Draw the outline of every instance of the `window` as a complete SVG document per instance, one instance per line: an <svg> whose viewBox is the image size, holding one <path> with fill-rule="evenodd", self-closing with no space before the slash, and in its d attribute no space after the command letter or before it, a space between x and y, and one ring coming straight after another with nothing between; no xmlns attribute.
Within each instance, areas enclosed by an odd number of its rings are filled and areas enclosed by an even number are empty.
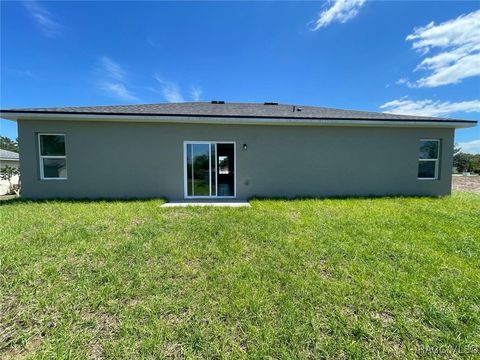
<svg viewBox="0 0 480 360"><path fill-rule="evenodd" d="M39 134L39 152L40 174L42 180L63 180L67 179L66 155L65 142L65 135L61 134Z"/></svg>
<svg viewBox="0 0 480 360"><path fill-rule="evenodd" d="M438 168L440 148L440 140L436 139L420 139L419 154L418 175L418 179L429 180L434 180L438 179Z"/></svg>

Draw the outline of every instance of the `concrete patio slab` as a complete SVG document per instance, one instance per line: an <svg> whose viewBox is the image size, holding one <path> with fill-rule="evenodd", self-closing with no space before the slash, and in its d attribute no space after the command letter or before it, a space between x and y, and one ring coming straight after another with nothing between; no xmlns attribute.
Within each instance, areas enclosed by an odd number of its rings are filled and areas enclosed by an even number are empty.
<svg viewBox="0 0 480 360"><path fill-rule="evenodd" d="M217 207L251 207L251 205L247 202L168 202L163 204L162 203L161 207L184 207L195 206L204 207L208 206Z"/></svg>

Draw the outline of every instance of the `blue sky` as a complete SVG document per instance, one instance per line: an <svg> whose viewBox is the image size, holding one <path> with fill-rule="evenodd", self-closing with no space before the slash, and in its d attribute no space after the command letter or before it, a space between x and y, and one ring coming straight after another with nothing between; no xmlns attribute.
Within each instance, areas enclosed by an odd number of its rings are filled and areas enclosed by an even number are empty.
<svg viewBox="0 0 480 360"><path fill-rule="evenodd" d="M480 120L480 2L442 1L438 2L341 0L325 2L1 2L1 108L118 104L213 100L260 102L274 101L362 110L417 114ZM478 127L456 131L456 140L467 150L480 153L480 131ZM2 136L16 137L16 124L2 119L0 123Z"/></svg>

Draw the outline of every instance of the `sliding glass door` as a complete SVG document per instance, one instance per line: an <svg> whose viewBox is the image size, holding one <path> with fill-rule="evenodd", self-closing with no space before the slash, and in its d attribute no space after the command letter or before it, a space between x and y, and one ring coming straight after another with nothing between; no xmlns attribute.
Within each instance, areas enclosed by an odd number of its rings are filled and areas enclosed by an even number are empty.
<svg viewBox="0 0 480 360"><path fill-rule="evenodd" d="M189 198L198 197L235 197L235 144L230 142L185 142L184 147L184 158L185 176L184 180L185 192L185 197Z"/></svg>

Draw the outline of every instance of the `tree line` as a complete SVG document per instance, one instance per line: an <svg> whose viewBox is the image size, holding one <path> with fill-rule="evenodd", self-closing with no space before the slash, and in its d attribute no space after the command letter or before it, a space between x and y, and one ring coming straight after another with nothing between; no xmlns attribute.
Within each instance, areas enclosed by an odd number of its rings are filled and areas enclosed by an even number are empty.
<svg viewBox="0 0 480 360"><path fill-rule="evenodd" d="M454 150L453 162L453 166L456 167L458 172L462 172L466 171L478 173L480 174L480 154L476 154L464 153L461 148L457 145L455 145Z"/></svg>
<svg viewBox="0 0 480 360"><path fill-rule="evenodd" d="M4 136L0 136L0 149L16 152L18 153L18 138L15 140L13 140L8 137Z"/></svg>

